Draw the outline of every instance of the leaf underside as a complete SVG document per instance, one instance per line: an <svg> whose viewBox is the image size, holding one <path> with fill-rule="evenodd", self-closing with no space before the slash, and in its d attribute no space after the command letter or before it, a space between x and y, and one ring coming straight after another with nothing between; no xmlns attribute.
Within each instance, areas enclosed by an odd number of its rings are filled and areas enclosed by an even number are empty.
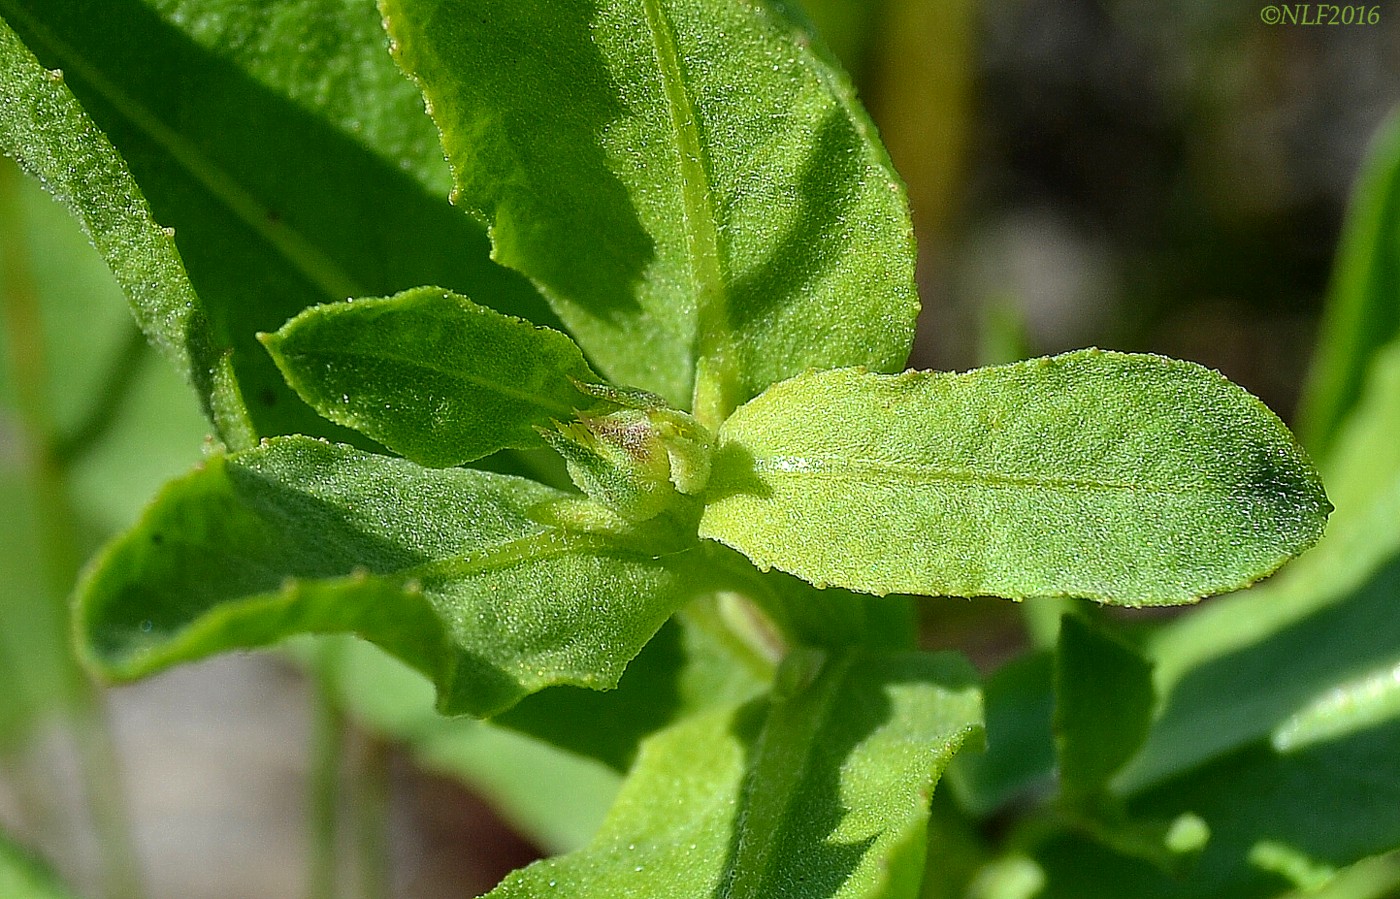
<svg viewBox="0 0 1400 899"><path fill-rule="evenodd" d="M1129 606L1178 603L1248 585L1317 541L1330 508L1316 472L1283 424L1257 400L1213 371L1165 358L1090 350L962 374L875 375L854 369L812 373L780 383L738 411L723 427L700 534L738 548L761 567L774 566L815 582L875 593L901 592L931 595L1076 596Z"/></svg>
<svg viewBox="0 0 1400 899"><path fill-rule="evenodd" d="M554 503L576 501L557 491L519 478L464 469L435 470L306 438L276 438L255 449L209 460L202 469L166 487L139 524L107 549L78 591L80 647L94 668L109 677L127 679L225 650L268 645L296 633L349 631L367 638L435 679L443 712L491 715L551 683L610 689L626 665L683 599L682 556L655 538L574 531L543 523Z"/></svg>

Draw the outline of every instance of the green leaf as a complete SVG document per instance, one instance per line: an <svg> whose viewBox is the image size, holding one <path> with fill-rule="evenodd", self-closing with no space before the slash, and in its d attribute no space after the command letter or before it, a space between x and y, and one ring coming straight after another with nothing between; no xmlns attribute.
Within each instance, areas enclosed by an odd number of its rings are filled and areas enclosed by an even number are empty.
<svg viewBox="0 0 1400 899"><path fill-rule="evenodd" d="M10 899L70 899L75 895L60 884L57 878L50 870L0 833L0 894Z"/></svg>
<svg viewBox="0 0 1400 899"><path fill-rule="evenodd" d="M966 737L980 728L980 701L966 664L950 657L913 654L799 652L790 657L773 698L691 717L649 739L596 840L587 849L513 873L490 895L494 898L645 895L656 899L786 897L883 897L913 899L919 887L930 794L944 766Z"/></svg>
<svg viewBox="0 0 1400 899"><path fill-rule="evenodd" d="M1346 418L1360 398L1374 352L1400 336L1400 115L1392 115L1375 137L1351 200L1351 206L1340 242L1319 341L1299 411L1299 435L1319 458L1325 458Z"/></svg>
<svg viewBox="0 0 1400 899"><path fill-rule="evenodd" d="M249 434L232 386L219 381L225 362L170 232L157 224L142 193L117 151L76 101L62 71L45 69L4 21L0 22L0 151L12 157L73 211L100 252L106 257L141 326L199 391L207 412L227 438ZM0 3L0 15L13 16L9 3Z"/></svg>
<svg viewBox="0 0 1400 899"><path fill-rule="evenodd" d="M809 368L862 364L893 371L907 360L917 303L913 282L913 245L903 192L845 78L781 4L740 0L568 0L385 0L383 5L399 63L421 84L455 175L457 202L491 225L495 259L529 276L542 289L600 371L616 382L643 386L685 409L695 393L695 414L709 427L770 383Z"/></svg>
<svg viewBox="0 0 1400 899"><path fill-rule="evenodd" d="M1068 835L1052 840L1037 854L1049 878L1043 899L1114 899L1125 896L1146 899L1261 899L1287 892L1291 885L1279 869L1338 869L1400 845L1400 758L1394 750L1400 737L1400 720L1291 753L1276 753L1266 744L1256 744L1152 789L1129 803L1129 814L1139 817L1166 819L1183 812L1194 812L1208 824L1211 836L1192 871L1184 877L1170 877L1152 865L1111 854Z"/></svg>
<svg viewBox="0 0 1400 899"><path fill-rule="evenodd" d="M1337 505L1325 536L1313 550L1270 582L1238 596L1225 598L1158 631L1144 648L1155 664L1154 679L1163 710L1142 753L1119 778L1121 788L1139 788L1275 732L1280 727L1300 727L1297 716L1312 717L1338 689L1362 683L1400 663L1400 622L1391 610L1400 575L1400 433L1400 343L1377 354L1361 397L1336 438L1326 466L1329 486Z"/></svg>
<svg viewBox="0 0 1400 899"><path fill-rule="evenodd" d="M1067 797L1082 798L1100 791L1112 775L1134 755L1147 735L1154 709L1154 696L1150 665L1134 648L1078 615L1068 613L1062 618L1054 675L1056 703L1054 721L1061 787Z"/></svg>
<svg viewBox="0 0 1400 899"><path fill-rule="evenodd" d="M421 287L391 297L319 306L306 310L263 341L290 384L321 415L367 435L417 463L441 468L476 460L500 449L544 446L536 429L555 419L570 420L586 399L573 382L596 380L576 345L565 334L502 314L440 288Z"/></svg>
<svg viewBox="0 0 1400 899"><path fill-rule="evenodd" d="M743 702L768 689L773 677L775 663L742 641L717 600L703 596L681 608L629 664L616 689L602 692L567 686L552 687L531 695L493 721L538 738L573 753L598 760L621 773L631 768L639 745L647 736L691 714Z"/></svg>
<svg viewBox="0 0 1400 899"><path fill-rule="evenodd" d="M434 679L439 689L439 708L448 713L495 714L544 685L566 683L598 689L614 687L624 667L683 599L683 542L654 527L640 536L594 507L579 513L579 500L525 479L464 469L435 470L306 438L277 438L256 449L210 459L202 469L167 487L135 528L108 547L78 590L80 647L92 665L109 678L135 678L179 662L231 649L268 645L292 634L348 631L360 634ZM577 520L591 514L590 527L546 523Z"/></svg>
<svg viewBox="0 0 1400 899"><path fill-rule="evenodd" d="M1188 362L1088 350L960 374L907 373L892 377L851 370L810 373L776 385L735 413L722 427L700 534L739 548L760 567L775 566L813 582L869 592L1002 597L1075 596L1130 606L1179 603L1246 585L1268 574L1319 539L1329 507L1316 472L1282 423L1256 399L1218 374Z"/></svg>
<svg viewBox="0 0 1400 899"><path fill-rule="evenodd" d="M46 66L63 68L65 82L124 159L160 224L171 227L195 291L146 288L131 299L147 333L193 357L195 384L210 401L226 443L242 448L258 435L301 433L360 439L320 418L290 390L256 338L311 305L436 284L545 325L557 320L526 280L490 262L483 228L449 208L450 177L420 96L389 59L379 15L370 1L284 0L271 7L259 0L108 0L96 16L87 0L0 0L2 14ZM118 180L91 185L74 199L81 217L101 216L93 234L117 271L144 257L132 252L150 242L152 259L175 258L170 237L151 225L145 241L128 242L127 231L140 237L143 205L124 200L130 192ZM85 146L62 134L75 124L50 113L43 121L47 143L23 143L43 151L59 176L84 160Z"/></svg>

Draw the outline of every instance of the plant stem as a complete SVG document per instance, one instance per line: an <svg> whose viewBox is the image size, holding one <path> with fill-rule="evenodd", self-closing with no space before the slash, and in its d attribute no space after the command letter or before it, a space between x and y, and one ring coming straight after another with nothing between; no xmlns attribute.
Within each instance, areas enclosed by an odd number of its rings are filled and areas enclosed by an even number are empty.
<svg viewBox="0 0 1400 899"><path fill-rule="evenodd" d="M337 874L340 862L337 843L341 764L345 743L345 716L335 696L326 669L336 661L338 645L328 641L320 646L312 670L312 714L313 722L310 771L308 899L333 899L337 894Z"/></svg>
<svg viewBox="0 0 1400 899"><path fill-rule="evenodd" d="M365 733L360 740L361 750L357 755L355 790L355 841L359 867L360 899L388 899L391 895L391 873L388 823L391 803L390 746L386 741Z"/></svg>
<svg viewBox="0 0 1400 899"><path fill-rule="evenodd" d="M58 460L46 393L47 378L39 298L30 269L16 168L7 163L0 167L0 300L10 353L23 441L28 450L29 477L35 488L40 560L46 588L37 601L52 603L55 621L53 653L61 672L69 713L69 725L82 761L83 790L102 854L101 881L111 899L133 899L142 895L138 862L130 834L118 776L119 762L107 723L102 696L77 663L67 643L69 613L63 600L72 588L82 561L80 552L81 538L65 467Z"/></svg>

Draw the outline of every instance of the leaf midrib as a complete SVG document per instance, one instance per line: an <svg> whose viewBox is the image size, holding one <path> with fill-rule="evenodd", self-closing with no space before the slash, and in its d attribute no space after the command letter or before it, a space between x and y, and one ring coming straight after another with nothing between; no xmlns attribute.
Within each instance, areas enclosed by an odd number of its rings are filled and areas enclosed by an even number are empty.
<svg viewBox="0 0 1400 899"><path fill-rule="evenodd" d="M170 155L181 167L233 213L237 219L256 233L294 268L333 300L368 294L354 278L302 234L281 221L274 221L268 214L270 210L195 145L163 122L150 110L107 77L100 67L85 60L78 51L24 9L7 0L0 0L7 17L21 21L63 62L62 67L74 71L131 123Z"/></svg>
<svg viewBox="0 0 1400 899"><path fill-rule="evenodd" d="M320 357L340 358L344 357L367 358L385 362L391 362L461 380L561 415L572 417L575 411L573 407L543 399L535 394L513 388L490 379L465 372L436 365L419 357L410 358L394 352L354 350L329 347L312 350L299 350L284 354L303 358Z"/></svg>
<svg viewBox="0 0 1400 899"><path fill-rule="evenodd" d="M707 370L720 380L719 395L732 395L736 374L726 346L729 329L729 302L714 195L707 170L707 154L700 138L696 109L686 85L684 67L676 43L672 25L661 6L661 0L642 0L677 147L682 199L681 214L685 229L686 247L696 300L696 324L695 345L697 361L708 360ZM718 413L727 417L729 408Z"/></svg>
<svg viewBox="0 0 1400 899"><path fill-rule="evenodd" d="M929 464L892 462L868 459L839 459L804 456L772 456L753 460L753 471L764 478L807 477L835 480L863 479L922 484L944 483L975 486L1040 488L1054 490L1143 493L1152 495L1195 496L1213 492L1227 494L1229 490L1210 491L1208 482L1173 484L1139 483L1090 478L1019 475L969 469L945 468Z"/></svg>

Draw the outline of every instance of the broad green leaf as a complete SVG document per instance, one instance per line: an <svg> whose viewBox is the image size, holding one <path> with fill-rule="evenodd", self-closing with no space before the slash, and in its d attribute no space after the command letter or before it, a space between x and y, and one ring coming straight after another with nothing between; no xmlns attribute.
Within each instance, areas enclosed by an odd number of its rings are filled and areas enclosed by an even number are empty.
<svg viewBox="0 0 1400 899"><path fill-rule="evenodd" d="M594 401L580 393L574 382L596 380L576 345L565 335L497 312L439 288L422 287L392 297L318 306L307 310L262 340L291 385L305 401L327 418L365 434L421 465L445 467L475 460L503 448L528 448L545 445L534 428L548 425L551 419L572 420L577 409Z"/></svg>
<svg viewBox="0 0 1400 899"><path fill-rule="evenodd" d="M1155 357L1089 350L961 374L917 373L883 376L850 369L806 374L776 385L735 413L722 427L700 535L737 547L761 567L775 566L814 582L868 592L1007 597L1074 596L1131 606L1179 603L1246 585L1268 574L1319 539L1329 507L1316 472L1282 423L1256 399L1218 374L1193 364Z"/></svg>
<svg viewBox="0 0 1400 899"><path fill-rule="evenodd" d="M695 715L648 739L599 835L587 849L531 866L508 877L491 897L648 896L656 899L870 897L912 899L918 892L930 792L952 754L969 734L980 728L980 701L966 665L953 658L916 654L794 652L771 699Z"/></svg>
<svg viewBox="0 0 1400 899"><path fill-rule="evenodd" d="M435 470L306 438L277 438L258 448L209 460L202 469L167 487L135 528L109 546L78 590L80 647L94 667L110 678L135 678L184 661L231 649L267 645L294 634L345 631L360 634L434 679L444 713L495 714L542 686L565 683L605 690L615 685L624 667L682 600L684 545L653 525L646 536L635 534L594 508L588 528L555 524L580 518L577 499L524 479L464 469Z"/></svg>
<svg viewBox="0 0 1400 899"><path fill-rule="evenodd" d="M70 899L75 895L60 884L56 876L46 867L0 833L0 895L12 899Z"/></svg>
<svg viewBox="0 0 1400 899"><path fill-rule="evenodd" d="M695 393L695 412L709 427L768 384L803 370L857 364L893 371L907 360L916 310L911 232L902 190L844 76L780 3L728 0L385 0L383 5L399 63L421 84L453 169L456 201L490 225L495 259L527 275L540 287L599 369L616 382L646 387L685 409Z"/></svg>
<svg viewBox="0 0 1400 899"><path fill-rule="evenodd" d="M1320 458L1325 458L1346 418L1360 398L1374 352L1400 336L1400 115L1392 115L1376 136L1351 199L1351 205L1339 247L1319 342L1299 412L1299 435Z"/></svg>
<svg viewBox="0 0 1400 899"><path fill-rule="evenodd" d="M505 819L547 852L560 853L584 847L598 828L620 785L620 775L591 759L586 759L495 724L465 717L445 718L434 709L434 685L419 673L363 641L341 637L320 638L337 641L334 664L319 670L329 679L339 701L362 726L404 743L421 765L460 780L489 801ZM624 688L640 658L629 666L620 689ZM644 656L660 638L660 634L643 652Z"/></svg>
<svg viewBox="0 0 1400 899"><path fill-rule="evenodd" d="M0 23L0 151L12 157L73 211L98 249L107 259L143 329L198 389L206 411L229 440L250 434L234 388L220 379L227 363L189 279L171 233L158 225L122 157L74 98L64 72L41 65L2 18ZM9 2L0 2L0 15L13 20L17 11Z"/></svg>
<svg viewBox="0 0 1400 899"><path fill-rule="evenodd" d="M1054 681L1056 702L1054 722L1061 790L1067 797L1084 798L1101 790L1111 776L1133 756L1146 737L1155 707L1150 665L1136 650L1103 629L1072 613L1063 616L1056 655Z"/></svg>
<svg viewBox="0 0 1400 899"><path fill-rule="evenodd" d="M63 69L66 84L124 159L160 224L175 229L174 240L152 225L144 242L128 240L127 231L140 237L141 209L121 182L95 183L73 200L80 217L101 219L92 230L116 269L144 259L134 248L152 245L146 265L155 276L183 258L193 289L127 289L147 333L192 355L196 386L213 404L225 440L239 448L254 434L308 433L351 439L351 433L329 425L295 396L255 338L309 306L357 296L386 295L423 284L438 284L541 324L555 319L525 280L490 262L482 228L452 210L446 200L451 181L421 99L390 60L378 13L370 0L283 0L271 7L260 0L108 0L97 16L87 0L0 0L0 12L47 67ZM23 146L41 149L59 174L86 159L84 145L65 135L73 123L49 114L43 144L25 136ZM91 123L72 135L95 134Z"/></svg>

